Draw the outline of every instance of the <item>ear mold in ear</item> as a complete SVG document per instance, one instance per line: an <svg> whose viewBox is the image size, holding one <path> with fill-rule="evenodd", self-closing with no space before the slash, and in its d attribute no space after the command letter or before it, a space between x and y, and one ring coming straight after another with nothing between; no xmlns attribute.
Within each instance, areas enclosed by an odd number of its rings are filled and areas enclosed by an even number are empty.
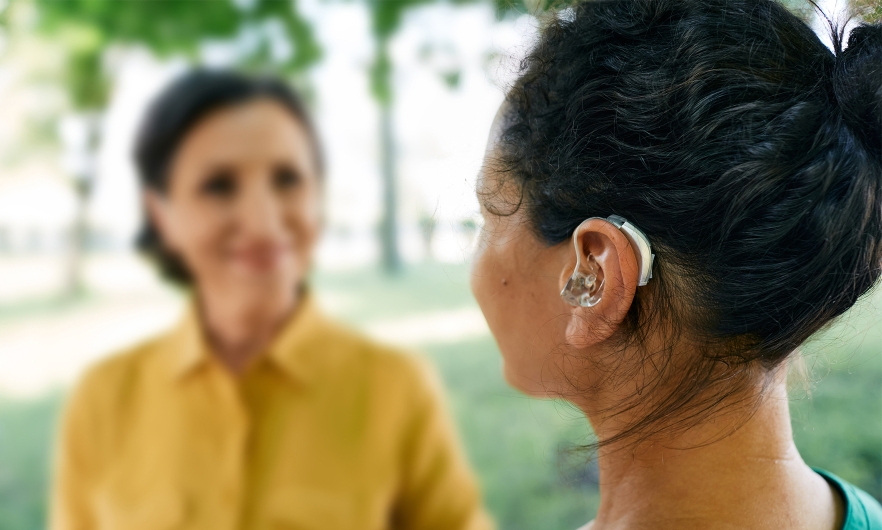
<svg viewBox="0 0 882 530"><path fill-rule="evenodd" d="M596 305L601 299L602 291L604 280L598 280L598 275L599 269L593 256L589 255L586 266L587 273L581 271L581 265L579 257L577 253L577 264L574 272L561 292L562 299L573 306L590 307Z"/></svg>
<svg viewBox="0 0 882 530"><path fill-rule="evenodd" d="M598 274L599 268L594 258L589 254L585 265L586 271L582 271L581 254L579 247L578 236L583 223L573 232L573 240L577 258L575 270L560 294L561 298L572 306L581 307L590 307L596 305L601 299L603 287L603 280L598 281ZM605 219L616 226L627 238L636 255L638 266L638 286L646 285L652 277L652 267L654 259L649 241L645 234L625 219L615 214Z"/></svg>

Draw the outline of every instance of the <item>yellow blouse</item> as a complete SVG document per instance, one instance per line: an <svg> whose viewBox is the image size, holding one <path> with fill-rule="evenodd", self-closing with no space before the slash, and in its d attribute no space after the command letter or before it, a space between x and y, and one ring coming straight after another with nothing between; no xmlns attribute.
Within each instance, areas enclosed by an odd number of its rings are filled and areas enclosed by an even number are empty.
<svg viewBox="0 0 882 530"><path fill-rule="evenodd" d="M419 359L375 344L324 318L308 297L270 349L238 379L217 362L204 343L196 312L191 310L177 329L98 365L87 373L69 399L60 432L51 505L51 530L277 529L366 530L394 529L483 530L493 526L481 506L475 482L460 449L441 399L440 385L430 369Z"/></svg>

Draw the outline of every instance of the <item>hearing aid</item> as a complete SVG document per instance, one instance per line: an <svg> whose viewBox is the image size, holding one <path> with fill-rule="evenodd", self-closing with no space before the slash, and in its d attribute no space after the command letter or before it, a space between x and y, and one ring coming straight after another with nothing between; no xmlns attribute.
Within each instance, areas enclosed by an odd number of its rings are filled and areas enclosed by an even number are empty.
<svg viewBox="0 0 882 530"><path fill-rule="evenodd" d="M560 294L561 298L569 304L576 307L591 307L597 304L602 296L604 280L598 280L599 266L593 256L589 254L583 268L578 238L580 230L585 223L593 219L603 219L596 217L592 217L582 222L573 232L573 241L576 253L576 265L573 273ZM638 286L645 286L652 277L652 269L654 258L649 240L644 233L621 216L612 215L604 219L619 229L626 237L634 250L638 266Z"/></svg>

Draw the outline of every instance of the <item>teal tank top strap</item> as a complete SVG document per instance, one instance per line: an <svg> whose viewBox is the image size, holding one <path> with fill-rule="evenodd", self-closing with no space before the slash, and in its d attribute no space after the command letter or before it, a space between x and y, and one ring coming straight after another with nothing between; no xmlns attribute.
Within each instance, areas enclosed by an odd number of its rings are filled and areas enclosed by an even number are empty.
<svg viewBox="0 0 882 530"><path fill-rule="evenodd" d="M845 501L845 523L841 530L882 530L882 505L869 494L835 475L821 469L813 468L813 470L823 477L839 491Z"/></svg>

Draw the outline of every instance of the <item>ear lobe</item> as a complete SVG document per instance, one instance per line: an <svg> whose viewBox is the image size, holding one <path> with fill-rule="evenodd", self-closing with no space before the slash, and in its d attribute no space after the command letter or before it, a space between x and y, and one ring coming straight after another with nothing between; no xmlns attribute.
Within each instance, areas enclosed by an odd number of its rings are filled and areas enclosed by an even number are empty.
<svg viewBox="0 0 882 530"><path fill-rule="evenodd" d="M594 308L574 308L568 320L565 332L566 343L574 348L580 349L584 349L601 342L610 336L609 330L609 326L598 326L596 320L596 315L592 315L586 314Z"/></svg>
<svg viewBox="0 0 882 530"><path fill-rule="evenodd" d="M604 341L614 334L619 325L624 319L633 301L638 283L639 270L636 255L627 238L616 226L602 218L591 218L582 223L574 232L574 255L566 261L570 271L562 279L565 285L573 273L576 262L585 263L594 262L599 270L598 277L604 279L599 301L591 307L569 306L570 317L566 330L566 341L574 347L585 348Z"/></svg>

